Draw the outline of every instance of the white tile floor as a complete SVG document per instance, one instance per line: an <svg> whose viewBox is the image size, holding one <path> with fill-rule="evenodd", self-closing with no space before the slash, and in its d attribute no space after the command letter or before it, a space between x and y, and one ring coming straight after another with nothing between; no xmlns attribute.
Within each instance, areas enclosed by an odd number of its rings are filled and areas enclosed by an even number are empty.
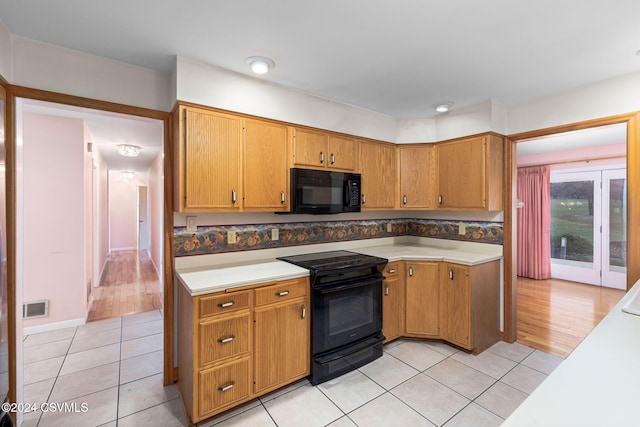
<svg viewBox="0 0 640 427"><path fill-rule="evenodd" d="M401 340L385 346L383 357L355 371L315 387L303 380L197 425L201 427L220 426L330 426L334 427L353 426L498 426L544 379L563 360L518 344L499 343L477 356L469 355L444 344ZM25 414L23 426L185 426L186 422L176 385L162 387L162 319L158 310L136 315L94 322L80 327L27 336L24 341L24 394L25 402L67 402L86 403L89 411L72 413L39 411Z"/></svg>

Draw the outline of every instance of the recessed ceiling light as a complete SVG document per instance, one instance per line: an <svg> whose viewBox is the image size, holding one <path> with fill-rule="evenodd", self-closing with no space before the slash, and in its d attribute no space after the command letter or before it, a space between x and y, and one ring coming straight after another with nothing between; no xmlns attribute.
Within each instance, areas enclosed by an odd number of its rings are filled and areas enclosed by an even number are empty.
<svg viewBox="0 0 640 427"><path fill-rule="evenodd" d="M432 106L437 112L442 113L448 112L454 104L455 103L448 101L444 101L446 102L439 102L435 104Z"/></svg>
<svg viewBox="0 0 640 427"><path fill-rule="evenodd" d="M127 157L136 157L139 155L140 147L138 146L126 144L121 144L119 145L118 146L118 150L119 154L120 154Z"/></svg>
<svg viewBox="0 0 640 427"><path fill-rule="evenodd" d="M274 61L268 58L264 57L257 56L254 56L246 58L246 63L250 66L252 71L257 74L265 74L270 70L275 67Z"/></svg>

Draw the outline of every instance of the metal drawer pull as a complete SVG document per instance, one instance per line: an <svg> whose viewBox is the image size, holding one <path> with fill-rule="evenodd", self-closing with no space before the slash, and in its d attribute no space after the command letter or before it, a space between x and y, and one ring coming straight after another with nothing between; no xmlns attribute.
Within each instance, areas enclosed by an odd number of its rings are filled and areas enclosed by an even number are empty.
<svg viewBox="0 0 640 427"><path fill-rule="evenodd" d="M441 204L443 203L443 199L442 195L439 195L438 199L438 203Z"/></svg>
<svg viewBox="0 0 640 427"><path fill-rule="evenodd" d="M301 308L302 309L301 312L301 317L303 320L306 316L306 308L304 304L303 304Z"/></svg>
<svg viewBox="0 0 640 427"><path fill-rule="evenodd" d="M407 197L405 194L403 197L403 204L405 204L406 206L407 202Z"/></svg>
<svg viewBox="0 0 640 427"><path fill-rule="evenodd" d="M285 296L289 294L289 291L280 291L282 292L277 292L276 295L281 297L284 296Z"/></svg>
<svg viewBox="0 0 640 427"><path fill-rule="evenodd" d="M219 343L228 343L234 340L235 338L235 336L230 336L230 337L218 340Z"/></svg>
<svg viewBox="0 0 640 427"><path fill-rule="evenodd" d="M387 285L385 288L385 295L389 295L389 288Z"/></svg>
<svg viewBox="0 0 640 427"><path fill-rule="evenodd" d="M396 273L396 270L395 269L391 269L386 272L390 274Z"/></svg>
<svg viewBox="0 0 640 427"><path fill-rule="evenodd" d="M454 276L453 275L453 270L450 270L449 272L449 276L450 280L453 280Z"/></svg>
<svg viewBox="0 0 640 427"><path fill-rule="evenodd" d="M320 152L320 162L321 164L324 163L325 157L323 152Z"/></svg>
<svg viewBox="0 0 640 427"><path fill-rule="evenodd" d="M232 191L232 204L235 204L237 201L237 196L236 191L234 188Z"/></svg>
<svg viewBox="0 0 640 427"><path fill-rule="evenodd" d="M234 305L234 301L229 301L231 302L222 303L218 305L218 306L222 308L226 308L230 307Z"/></svg>
<svg viewBox="0 0 640 427"><path fill-rule="evenodd" d="M281 203L284 204L285 202L285 192L283 191L281 191Z"/></svg>
<svg viewBox="0 0 640 427"><path fill-rule="evenodd" d="M409 274L411 278L413 275L413 268L411 267L409 267Z"/></svg>
<svg viewBox="0 0 640 427"><path fill-rule="evenodd" d="M218 391L225 392L233 388L235 384L235 382L231 382L231 383L225 386L222 386L217 389L220 390Z"/></svg>
<svg viewBox="0 0 640 427"><path fill-rule="evenodd" d="M335 157L333 153L331 153L331 164L334 164L335 162Z"/></svg>

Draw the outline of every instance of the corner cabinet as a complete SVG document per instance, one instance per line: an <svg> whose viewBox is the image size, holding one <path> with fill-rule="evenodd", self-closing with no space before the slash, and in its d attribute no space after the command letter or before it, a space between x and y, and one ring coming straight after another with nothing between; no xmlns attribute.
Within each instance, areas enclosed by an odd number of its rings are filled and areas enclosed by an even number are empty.
<svg viewBox="0 0 640 427"><path fill-rule="evenodd" d="M358 141L354 138L336 135L321 131L299 128L293 128L292 139L291 161L292 167L298 167L316 169L326 169L340 171L358 171L358 154L359 148Z"/></svg>
<svg viewBox="0 0 640 427"><path fill-rule="evenodd" d="M277 282L266 283L239 290L232 290L199 296L191 296L183 286L178 287L178 349L179 375L178 386L191 424L201 421L275 389L307 376L310 371L310 324L307 310L309 303L309 278L303 278Z"/></svg>
<svg viewBox="0 0 640 427"><path fill-rule="evenodd" d="M448 263L443 263L441 282L443 297L443 323L445 327L442 334L444 339L454 344L476 353L481 352L499 340L500 332L500 261L494 261L474 266L466 266Z"/></svg>
<svg viewBox="0 0 640 427"><path fill-rule="evenodd" d="M361 207L364 210L381 209L393 209L397 204L398 160L397 147L391 144L372 141L368 141L360 140L360 172L362 176L362 194Z"/></svg>
<svg viewBox="0 0 640 427"><path fill-rule="evenodd" d="M402 261L388 263L385 267L383 272L384 278L382 289L383 294L382 298L383 318L382 332L385 337L385 343L389 342L404 335L404 284L403 263Z"/></svg>
<svg viewBox="0 0 640 427"><path fill-rule="evenodd" d="M242 142L243 162L243 197L242 206L244 211L289 212L289 205L288 133L290 128L280 124L261 120L245 119L243 123L243 138Z"/></svg>
<svg viewBox="0 0 640 427"><path fill-rule="evenodd" d="M193 107L179 106L175 114L174 123L178 136L174 154L179 177L176 181L175 204L177 210L185 212L210 211L239 211L241 203L241 156L242 118L235 116Z"/></svg>
<svg viewBox="0 0 640 427"><path fill-rule="evenodd" d="M503 138L496 135L490 134L481 136L440 143L436 145L438 177L437 175L438 209L503 210Z"/></svg>
<svg viewBox="0 0 640 427"><path fill-rule="evenodd" d="M399 146L400 164L400 209L429 209L434 207L433 196L433 184L435 177L434 153L432 144L409 144Z"/></svg>

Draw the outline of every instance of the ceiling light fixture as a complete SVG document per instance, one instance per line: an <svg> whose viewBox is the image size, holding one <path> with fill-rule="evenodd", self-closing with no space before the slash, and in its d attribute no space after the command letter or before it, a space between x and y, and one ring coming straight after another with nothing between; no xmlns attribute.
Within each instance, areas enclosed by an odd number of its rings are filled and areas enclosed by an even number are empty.
<svg viewBox="0 0 640 427"><path fill-rule="evenodd" d="M274 61L268 58L264 57L257 56L254 56L246 58L246 63L250 66L252 71L257 74L265 74L271 69L275 67Z"/></svg>
<svg viewBox="0 0 640 427"><path fill-rule="evenodd" d="M122 144L118 145L118 150L119 154L120 154L127 157L136 157L138 156L140 151L140 147L138 146L126 144Z"/></svg>
<svg viewBox="0 0 640 427"><path fill-rule="evenodd" d="M435 104L432 106L437 112L442 113L448 112L454 104L453 102L447 101L445 102L439 102Z"/></svg>
<svg viewBox="0 0 640 427"><path fill-rule="evenodd" d="M132 180L135 175L135 172L131 171L121 171L122 175L125 180Z"/></svg>

